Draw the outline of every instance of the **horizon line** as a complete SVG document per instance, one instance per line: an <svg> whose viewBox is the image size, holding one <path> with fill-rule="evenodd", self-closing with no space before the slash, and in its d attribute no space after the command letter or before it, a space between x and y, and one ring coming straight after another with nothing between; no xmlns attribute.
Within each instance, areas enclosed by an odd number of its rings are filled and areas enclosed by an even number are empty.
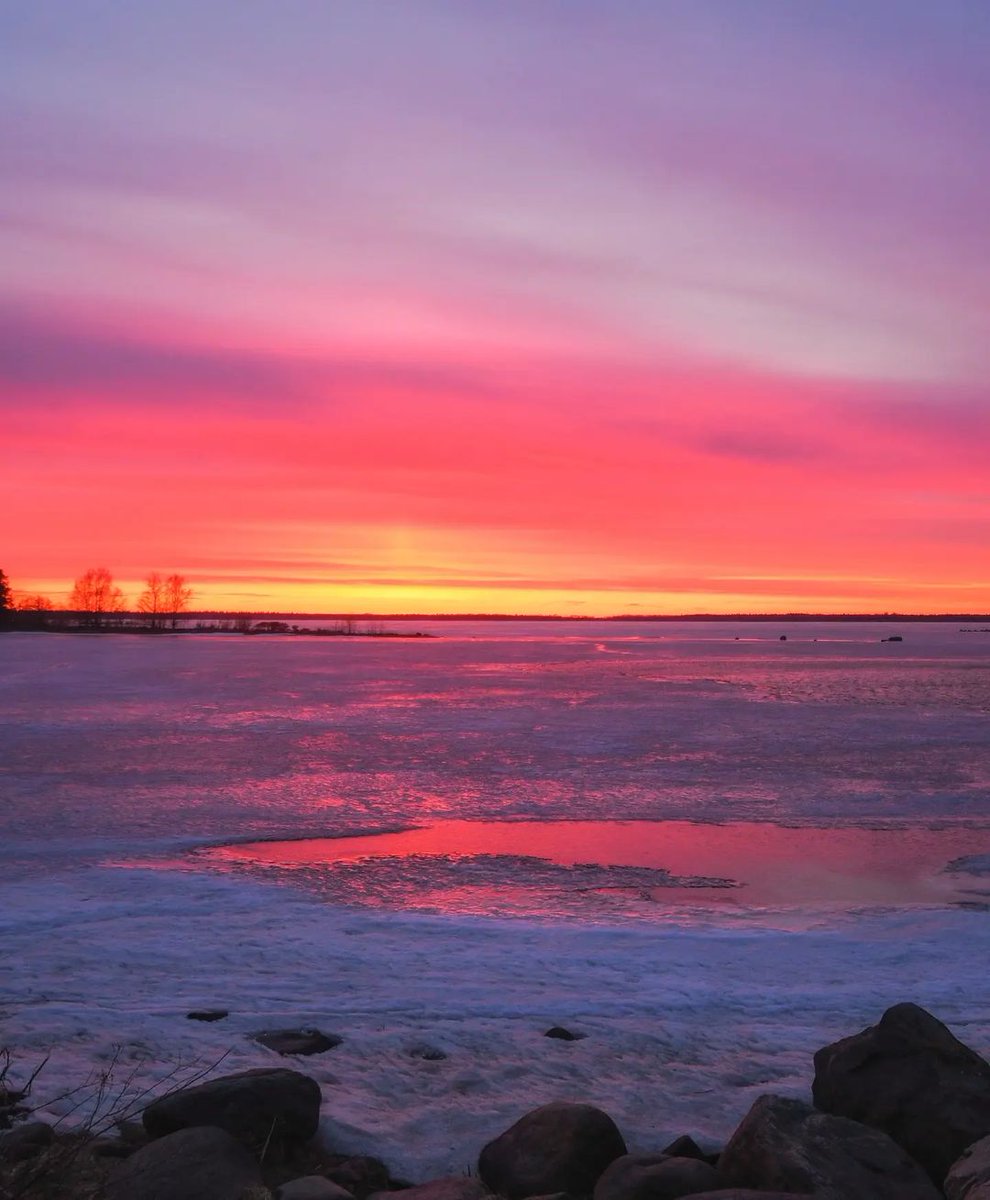
<svg viewBox="0 0 990 1200"><path fill-rule="evenodd" d="M484 612L436 613L412 612L316 612L269 610L198 610L177 613L178 619L185 621L201 618L273 618L328 621L382 620L481 621L638 621L661 622L688 621L872 621L990 621L990 612L943 612L909 613L893 611L846 612L838 613L807 611L765 612L704 612L589 615L546 613L539 614ZM118 614L101 614L107 616L146 618L146 613L129 610ZM84 610L57 609L48 614L85 615Z"/></svg>

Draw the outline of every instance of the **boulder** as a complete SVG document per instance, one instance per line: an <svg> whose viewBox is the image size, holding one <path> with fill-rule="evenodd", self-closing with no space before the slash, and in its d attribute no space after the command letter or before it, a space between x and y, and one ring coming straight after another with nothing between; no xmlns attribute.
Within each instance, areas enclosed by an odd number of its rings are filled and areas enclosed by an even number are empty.
<svg viewBox="0 0 990 1200"><path fill-rule="evenodd" d="M883 1132L844 1118L822 1113L799 1101L765 1094L756 1101L720 1155L717 1171L722 1186L813 1193L817 1200L935 1200L940 1196L923 1169Z"/></svg>
<svg viewBox="0 0 990 1200"><path fill-rule="evenodd" d="M718 1158L717 1154L706 1154L689 1135L681 1135L666 1147L661 1153L671 1157L691 1158L714 1164Z"/></svg>
<svg viewBox="0 0 990 1200"><path fill-rule="evenodd" d="M34 1121L14 1126L10 1131L0 1135L0 1160L11 1162L19 1162L36 1156L44 1151L54 1140L54 1132L51 1126L41 1121Z"/></svg>
<svg viewBox="0 0 990 1200"><path fill-rule="evenodd" d="M565 1027L559 1026L554 1026L545 1032L544 1036L548 1038L570 1042L584 1039L588 1035L581 1033L575 1033Z"/></svg>
<svg viewBox="0 0 990 1200"><path fill-rule="evenodd" d="M690 1200L807 1200L808 1193L801 1193L757 1190L745 1188L730 1188L695 1194ZM851 1196L848 1200L854 1200Z"/></svg>
<svg viewBox="0 0 990 1200"><path fill-rule="evenodd" d="M266 1195L255 1159L239 1142L221 1129L206 1126L181 1130L148 1144L126 1160L112 1177L106 1191L107 1200L243 1200L245 1194Z"/></svg>
<svg viewBox="0 0 990 1200"><path fill-rule="evenodd" d="M206 1125L219 1127L256 1151L267 1145L269 1158L279 1158L290 1148L311 1140L318 1128L321 1091L316 1081L301 1073L285 1069L256 1069L217 1078L173 1093L153 1102L144 1109L143 1118L145 1129L154 1138L160 1138L185 1128Z"/></svg>
<svg viewBox="0 0 990 1200"><path fill-rule="evenodd" d="M814 1103L822 1111L856 1120L886 1132L928 1171L935 1184L941 1185L951 1165L968 1146L990 1133L990 1064L955 1038L939 1020L920 1007L905 1002L886 1010L878 1024L826 1047L815 1053Z"/></svg>
<svg viewBox="0 0 990 1200"><path fill-rule="evenodd" d="M351 1193L323 1176L311 1175L293 1180L282 1185L276 1192L276 1200L354 1200Z"/></svg>
<svg viewBox="0 0 990 1200"><path fill-rule="evenodd" d="M401 1189L402 1200L483 1200L491 1195L488 1190L478 1179L463 1176L436 1179L413 1187ZM395 1192L381 1192L373 1195L369 1200L395 1200Z"/></svg>
<svg viewBox="0 0 990 1200"><path fill-rule="evenodd" d="M141 1147L120 1137L99 1138L90 1144L89 1149L90 1154L98 1158L106 1158L125 1159L134 1154Z"/></svg>
<svg viewBox="0 0 990 1200"><path fill-rule="evenodd" d="M323 1053L341 1044L343 1039L336 1035L327 1035L316 1029L282 1029L276 1030L261 1031L252 1035L253 1040L283 1056L295 1055L305 1056Z"/></svg>
<svg viewBox="0 0 990 1200"><path fill-rule="evenodd" d="M945 1180L944 1189L948 1200L990 1200L990 1137L985 1137L969 1147L951 1167Z"/></svg>
<svg viewBox="0 0 990 1200"><path fill-rule="evenodd" d="M389 1190L390 1182L387 1167L379 1160L369 1156L350 1156L325 1170L326 1176L361 1200L373 1192Z"/></svg>
<svg viewBox="0 0 990 1200"><path fill-rule="evenodd" d="M613 1161L598 1180L593 1193L594 1200L673 1200L717 1187L719 1178L714 1167L696 1158L674 1157L662 1153L651 1155L626 1155Z"/></svg>
<svg viewBox="0 0 990 1200"><path fill-rule="evenodd" d="M619 1130L608 1115L594 1106L564 1102L553 1102L530 1112L482 1149L478 1165L479 1178L493 1191L511 1200L562 1191L578 1197L590 1195L601 1174L610 1163L626 1153L626 1146Z"/></svg>

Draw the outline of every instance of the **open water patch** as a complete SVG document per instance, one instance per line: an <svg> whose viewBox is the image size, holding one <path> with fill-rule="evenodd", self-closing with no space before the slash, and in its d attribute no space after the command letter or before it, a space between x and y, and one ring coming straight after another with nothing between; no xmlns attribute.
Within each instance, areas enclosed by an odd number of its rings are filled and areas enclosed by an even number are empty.
<svg viewBox="0 0 990 1200"><path fill-rule="evenodd" d="M791 827L755 822L716 824L682 821L480 821L449 820L387 833L228 844L197 849L193 860L209 868L278 879L336 904L386 909L477 915L549 918L662 920L697 909L729 916L768 910L815 913L905 906L969 904L990 898L990 882L978 871L968 872L960 859L990 850L990 830L981 828L865 827Z"/></svg>

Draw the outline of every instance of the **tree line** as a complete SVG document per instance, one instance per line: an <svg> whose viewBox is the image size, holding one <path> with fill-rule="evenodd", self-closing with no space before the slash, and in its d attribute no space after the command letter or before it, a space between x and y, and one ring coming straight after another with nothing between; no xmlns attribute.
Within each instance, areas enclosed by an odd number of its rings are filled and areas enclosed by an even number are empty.
<svg viewBox="0 0 990 1200"><path fill-rule="evenodd" d="M129 607L124 593L106 567L94 567L88 569L75 579L66 603L60 607L45 595L24 593L16 598L4 571L0 569L0 613L7 617L8 624L13 613L34 614L38 625L46 625L46 614L62 614L75 616L79 626L99 629L118 622L124 614L135 612L143 615L142 625L153 630L175 629L182 614L188 610L194 592L184 575L176 573L165 575L155 572L149 574L133 608Z"/></svg>

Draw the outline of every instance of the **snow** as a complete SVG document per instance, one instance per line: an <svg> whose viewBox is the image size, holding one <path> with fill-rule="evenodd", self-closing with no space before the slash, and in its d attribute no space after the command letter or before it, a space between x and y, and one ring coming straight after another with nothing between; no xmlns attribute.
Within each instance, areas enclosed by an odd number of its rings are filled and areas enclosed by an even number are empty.
<svg viewBox="0 0 990 1200"><path fill-rule="evenodd" d="M986 871L990 780L990 646L945 627L588 627L443 627L437 640L368 642L18 635L0 639L0 1043L11 1046L22 1078L51 1051L34 1092L54 1118L69 1107L54 1097L109 1063L134 1092L171 1073L291 1064L317 1077L324 1089L322 1136L334 1150L380 1155L396 1175L415 1181L471 1169L482 1145L533 1106L557 1097L598 1103L614 1117L633 1149L654 1149L686 1131L708 1146L722 1142L760 1092L809 1097L814 1050L875 1021L889 1004L910 999L930 1009L979 1052L990 1054L990 1017L985 988L990 922L979 886L971 908L944 903L763 910L670 905L659 920L443 915L331 903L283 873L221 874L195 849L222 842L368 832L450 819L773 821L788 826L973 830L963 867L978 885ZM334 1051L302 1060L281 1059L249 1038L264 1027L314 1026L345 1039ZM482 882L500 887L520 862L492 858ZM543 883L565 888L570 874L523 862ZM571 1044L542 1036L555 1023L589 1035ZM230 1009L215 1025L186 1020L190 1009ZM438 1062L409 1053L423 1043L446 1052ZM898 631L905 643L878 643Z"/></svg>

